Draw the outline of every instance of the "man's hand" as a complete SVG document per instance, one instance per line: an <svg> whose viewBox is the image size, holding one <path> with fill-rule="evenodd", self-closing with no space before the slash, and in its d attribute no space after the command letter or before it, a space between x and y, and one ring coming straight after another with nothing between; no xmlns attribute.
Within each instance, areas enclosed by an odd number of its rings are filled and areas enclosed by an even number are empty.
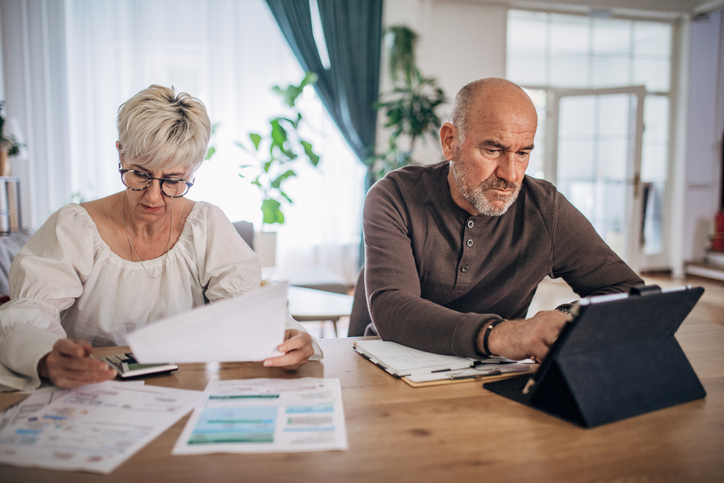
<svg viewBox="0 0 724 483"><path fill-rule="evenodd" d="M98 383L112 379L117 372L101 361L91 358L92 348L90 344L84 341L65 338L57 341L54 345L52 351L44 356L38 363L38 372L41 377L51 380L55 386L62 388L71 388L84 385Z"/></svg>
<svg viewBox="0 0 724 483"><path fill-rule="evenodd" d="M531 358L537 362L541 362L558 336L570 315L555 310L538 312L534 317L524 320L509 320L498 324L491 330L488 340L488 347L491 353L515 360ZM477 341L478 349L482 354L484 332L487 328L487 324L479 333Z"/></svg>
<svg viewBox="0 0 724 483"><path fill-rule="evenodd" d="M314 352L312 345L312 337L306 332L293 329L289 329L285 331L285 341L277 349L285 355L266 359L262 362L265 367L281 367L289 371L295 370L307 362Z"/></svg>

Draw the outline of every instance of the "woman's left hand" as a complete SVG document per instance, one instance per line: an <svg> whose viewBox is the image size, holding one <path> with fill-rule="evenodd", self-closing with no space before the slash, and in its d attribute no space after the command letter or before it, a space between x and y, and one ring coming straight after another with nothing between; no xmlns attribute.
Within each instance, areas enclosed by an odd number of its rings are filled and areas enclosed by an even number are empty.
<svg viewBox="0 0 724 483"><path fill-rule="evenodd" d="M287 329L285 332L285 342L279 345L278 349L284 355L266 359L262 362L265 367L280 367L290 371L298 369L299 367L308 362L309 358L314 354L314 350L312 346L312 337L306 332L294 329Z"/></svg>

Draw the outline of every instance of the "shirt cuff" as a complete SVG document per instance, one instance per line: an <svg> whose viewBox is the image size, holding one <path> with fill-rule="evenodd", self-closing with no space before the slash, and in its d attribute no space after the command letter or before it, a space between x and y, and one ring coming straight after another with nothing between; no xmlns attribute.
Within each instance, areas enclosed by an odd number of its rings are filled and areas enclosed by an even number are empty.
<svg viewBox="0 0 724 483"><path fill-rule="evenodd" d="M0 345L0 362L7 370L0 371L0 385L24 390L37 388L40 384L40 378L37 371L38 361L51 351L56 341L62 338L60 335L44 330L33 327L21 325L16 325L4 333Z"/></svg>
<svg viewBox="0 0 724 483"><path fill-rule="evenodd" d="M460 357L479 358L484 355L477 350L477 340L480 330L488 323L493 320L503 320L499 316L491 314L479 314L469 313L464 315L458 322L453 333L452 345L452 350L455 355Z"/></svg>

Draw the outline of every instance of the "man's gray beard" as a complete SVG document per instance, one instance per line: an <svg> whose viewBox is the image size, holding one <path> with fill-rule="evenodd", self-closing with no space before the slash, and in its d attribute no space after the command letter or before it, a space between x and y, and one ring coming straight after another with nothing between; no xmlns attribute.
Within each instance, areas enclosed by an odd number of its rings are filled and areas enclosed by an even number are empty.
<svg viewBox="0 0 724 483"><path fill-rule="evenodd" d="M521 185L517 183L512 183L504 180L494 175L484 181L476 186L469 182L469 176L463 162L457 161L453 161L451 167L455 181L464 197L480 214L488 216L502 216L516 200L520 191ZM508 196L489 193L492 188L512 189L512 193ZM496 207L493 203L501 201L506 203L501 207ZM459 172L456 168L456 166L463 166Z"/></svg>

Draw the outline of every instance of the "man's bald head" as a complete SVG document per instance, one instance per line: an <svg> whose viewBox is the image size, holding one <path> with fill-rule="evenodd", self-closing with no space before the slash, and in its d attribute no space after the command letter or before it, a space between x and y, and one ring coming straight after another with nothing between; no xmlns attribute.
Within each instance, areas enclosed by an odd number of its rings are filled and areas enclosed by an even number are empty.
<svg viewBox="0 0 724 483"><path fill-rule="evenodd" d="M459 139L463 140L473 118L480 120L493 118L505 113L518 113L522 117L532 116L537 124L537 114L533 102L524 90L514 83L501 78L484 78L465 85L458 93L455 98L450 116L449 122L457 128Z"/></svg>

